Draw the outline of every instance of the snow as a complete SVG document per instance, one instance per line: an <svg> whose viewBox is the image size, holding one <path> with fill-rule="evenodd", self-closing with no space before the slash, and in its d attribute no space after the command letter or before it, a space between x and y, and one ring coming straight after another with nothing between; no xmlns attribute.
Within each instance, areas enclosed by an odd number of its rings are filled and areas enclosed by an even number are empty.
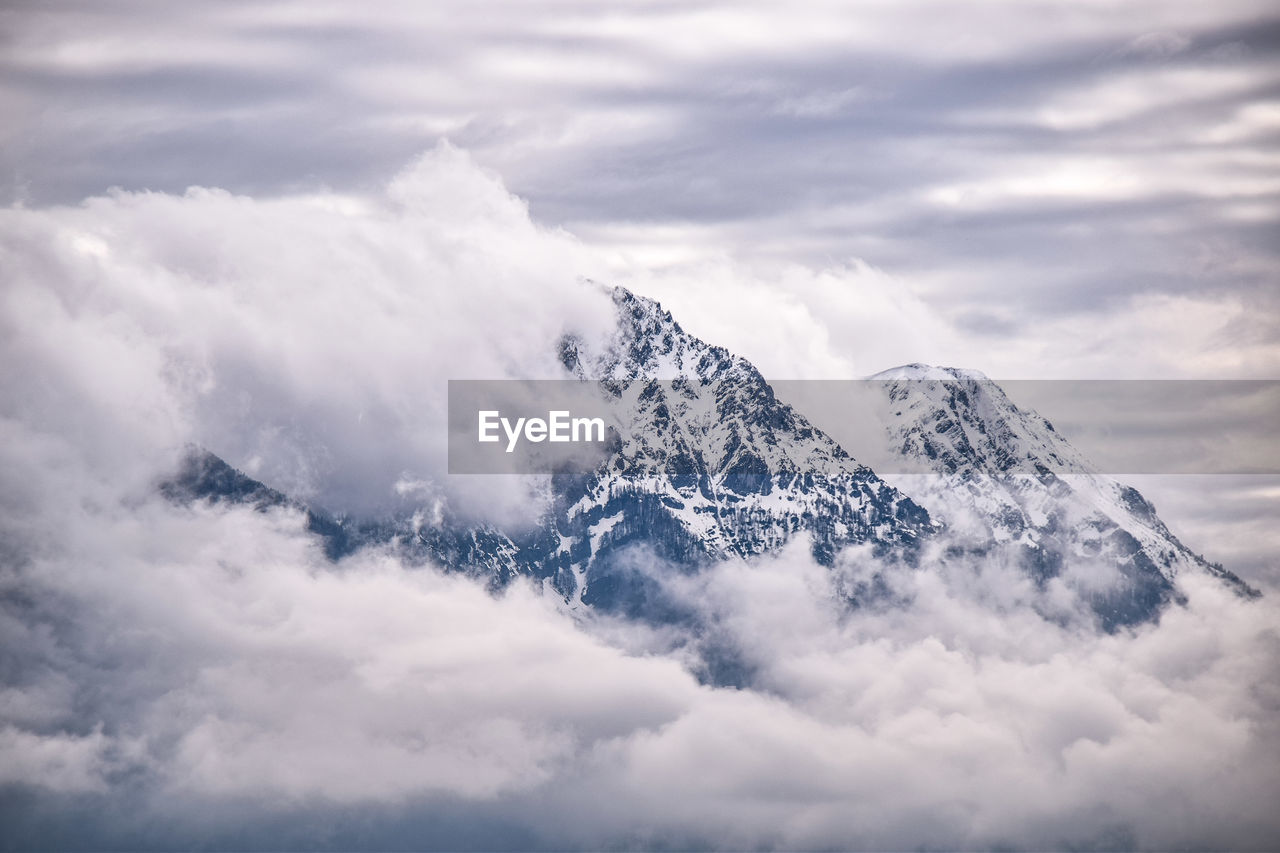
<svg viewBox="0 0 1280 853"><path fill-rule="evenodd" d="M977 381L990 381L986 375L979 370L940 367L918 363L914 363L887 369L867 378L871 380L917 380L940 381L972 380Z"/></svg>

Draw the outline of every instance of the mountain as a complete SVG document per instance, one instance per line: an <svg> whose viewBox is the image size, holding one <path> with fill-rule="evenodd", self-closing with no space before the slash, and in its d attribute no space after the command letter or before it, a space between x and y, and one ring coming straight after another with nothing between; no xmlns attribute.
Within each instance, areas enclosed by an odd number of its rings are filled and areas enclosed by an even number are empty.
<svg viewBox="0 0 1280 853"><path fill-rule="evenodd" d="M236 471L212 454L196 450L160 490L173 501L213 500L299 508L333 560L371 543L393 544L410 560L428 561L487 580L495 588L527 576L563 599L567 608L614 614L655 624L688 624L697 617L666 589L671 573L691 573L719 559L770 554L797 537L806 539L817 562L831 566L846 545L863 545L882 562L919 571L922 542L946 541L946 559L1002 557L1013 561L1039 584L1067 583L1085 596L1107 630L1153 618L1178 596L1175 579L1183 571L1206 571L1246 594L1255 594L1236 577L1189 551L1171 534L1140 494L1096 473L1044 419L1019 409L981 374L911 365L877 376L890 415L885 435L901 458L927 461L929 476L895 478L896 487L848 455L838 443L783 401L750 362L689 335L658 303L620 288L612 289L617 328L604 344L594 347L571 335L556 343L567 379L592 380L620 426L617 440L597 466L551 474L549 499L538 524L518 531L465 523L447 510L388 519L341 519L296 502ZM730 682L742 678L728 661L710 679ZM859 606L865 588L847 591L851 606Z"/></svg>
<svg viewBox="0 0 1280 853"><path fill-rule="evenodd" d="M1107 630L1148 620L1170 601L1180 600L1175 583L1180 573L1205 571L1247 596L1258 594L1236 576L1191 551L1171 533L1148 501L1136 490L1100 473L1041 416L1018 408L997 384L978 372L913 364L880 373L870 378L885 397L886 434L892 451L912 463L924 462L932 474L891 477L949 530L955 548L981 557L1002 553L1042 585L1059 578L1085 597Z"/></svg>
<svg viewBox="0 0 1280 853"><path fill-rule="evenodd" d="M838 444L778 398L751 363L687 334L659 304L619 288L612 291L619 321L615 336L598 352L591 352L580 339L569 337L559 342L562 362L573 377L596 380L614 397L624 425L621 442L612 458L586 476L564 481L557 490L554 527L570 544L562 592L590 606L636 614L636 606L655 595L652 579L636 566L636 545L645 547L664 563L687 567L732 555L744 557L775 551L796 535L811 536L813 557L828 566L845 545L869 542L875 550L910 553L934 529L926 511L850 457Z"/></svg>

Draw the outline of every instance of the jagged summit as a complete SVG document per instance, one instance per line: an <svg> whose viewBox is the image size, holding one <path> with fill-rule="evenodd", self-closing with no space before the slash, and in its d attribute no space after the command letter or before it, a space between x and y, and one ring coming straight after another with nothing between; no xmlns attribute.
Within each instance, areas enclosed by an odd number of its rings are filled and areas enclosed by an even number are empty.
<svg viewBox="0 0 1280 853"><path fill-rule="evenodd" d="M561 360L570 374L581 379L622 381L691 379L710 380L723 371L734 369L752 374L764 381L749 362L721 347L710 345L684 331L677 321L655 300L635 294L622 286L607 288L616 308L616 328L602 348L593 351L580 337L567 336L560 341Z"/></svg>
<svg viewBox="0 0 1280 853"><path fill-rule="evenodd" d="M577 378L600 379L615 394L626 437L615 457L564 495L567 503L560 533L568 536L580 517L591 535L589 557L573 564L574 581L584 603L617 606L620 591L636 581L626 567L628 550L643 544L668 561L686 565L730 555L749 556L776 550L797 534L812 538L815 557L828 564L845 544L868 542L882 548L910 548L933 529L926 512L853 459L836 442L779 399L752 363L686 333L660 304L617 287L612 291L618 322L615 334L596 352L573 336L561 340L560 351L567 371Z"/></svg>

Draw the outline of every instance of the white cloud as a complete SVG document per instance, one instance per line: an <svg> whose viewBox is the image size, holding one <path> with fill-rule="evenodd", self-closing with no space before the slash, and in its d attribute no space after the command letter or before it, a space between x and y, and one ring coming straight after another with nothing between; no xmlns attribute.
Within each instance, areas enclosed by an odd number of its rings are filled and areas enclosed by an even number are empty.
<svg viewBox="0 0 1280 853"><path fill-rule="evenodd" d="M30 420L127 466L139 464L121 442L144 440L140 453L195 440L241 466L260 459L256 473L271 484L346 512L393 505L395 483L406 475L440 477L444 472L443 423L447 379L556 376L554 340L566 330L595 335L612 321L612 305L577 277L593 272L591 256L568 235L534 226L523 203L457 150L444 144L395 177L384 194L364 198L327 194L263 201L195 187L182 196L121 192L71 208L6 210L4 248L8 266L4 305L11 336L4 384ZM481 487L500 510L521 500L507 485ZM44 385L27 381L33 368L50 376Z"/></svg>
<svg viewBox="0 0 1280 853"><path fill-rule="evenodd" d="M582 635L546 600L519 586L494 600L480 585L427 568L412 571L375 552L329 566L295 513L175 508L150 501L128 513L77 513L73 496L49 497L45 511L63 510L75 530L24 570L5 572L5 586L44 601L67 603L56 630L78 678L73 692L11 686L9 706L42 702L41 714L5 714L12 721L0 737L7 782L64 790L110 790L113 773L153 772L164 791L200 796L252 796L284 804L318 796L334 802L389 800L434 791L483 798L545 782L558 765L591 743L671 720L699 688L674 662L627 657ZM58 721L93 728L88 735L40 730ZM90 698L96 691L117 699L102 704Z"/></svg>
<svg viewBox="0 0 1280 853"><path fill-rule="evenodd" d="M631 738L624 753L626 771L619 799L651 807L655 823L673 822L697 838L698 828L720 825L720 841L731 848L767 843L789 848L907 849L922 845L1059 847L1084 841L1159 848L1183 844L1266 844L1268 817L1262 790L1275 794L1280 777L1269 764L1280 746L1274 721L1277 640L1270 623L1272 605L1243 605L1226 592L1191 580L1192 607L1170 612L1159 626L1109 638L1044 622L1024 607L992 608L1016 575L939 574L934 567L896 579L912 603L846 615L830 601L832 578L798 548L775 560L726 565L695 582L700 600L724 618L720 625L760 669L757 682L768 692L713 693L670 726Z"/></svg>
<svg viewBox="0 0 1280 853"><path fill-rule="evenodd" d="M942 3L929 0L848 4L814 0L798 4L705 2L689 5L555 3L383 3L360 9L333 3L114 5L110 12L84 5L64 12L30 4L10 14L9 73L0 87L6 118L0 192L13 199L77 199L115 185L178 191L193 182L276 198L333 185L341 196L365 194L416 151L448 136L500 171L541 220L565 224L590 242L628 253L641 266L728 256L751 277L804 291L775 270L798 262L819 271L859 259L893 277L950 320L972 319L970 347L937 346L941 353L1003 351L1009 329L1033 338L1045 316L1080 310L1094 316L1143 293L1252 304L1275 316L1267 285L1277 274L1266 226L1277 221L1275 158L1267 149L1277 68L1264 42L1275 4L1257 0L1202 4L1126 0ZM1186 246L1221 239L1248 269L1186 267ZM830 302L784 293L769 304L819 313ZM759 302L755 288L729 285L715 302ZM1125 357L1098 339L1113 369ZM850 355L821 358L823 375ZM898 360L865 357L872 370ZM1032 369L1057 369L1049 356Z"/></svg>
<svg viewBox="0 0 1280 853"><path fill-rule="evenodd" d="M8 604L3 623L41 624L49 640L27 646L9 694L23 695L29 711L6 717L0 744L9 781L47 792L98 792L93 809L77 813L91 841L140 830L117 819L123 798L139 798L147 835L181 840L219 813L278 838L314 811L377 809L390 828L420 812L521 826L542 844L596 848L628 838L643 846L691 841L718 847L906 849L922 845L1054 847L1098 842L1161 850L1176 845L1263 848L1276 829L1272 803L1280 782L1275 605L1243 602L1210 582L1188 578L1189 608L1170 610L1158 625L1109 636L1045 621L1023 605L1034 590L1015 573L955 563L900 571L890 581L903 600L849 614L831 598L840 576L812 563L802 543L775 558L725 564L678 584L756 671L752 690L701 688L661 646L672 637L632 637L633 653L616 650L619 626L576 625L551 602L519 584L497 599L470 580L407 567L376 551L328 566L295 513L138 504L87 507L73 494L56 493L42 506L67 527L3 583L39 609ZM49 690L36 677L52 668L75 680L74 691Z"/></svg>
<svg viewBox="0 0 1280 853"><path fill-rule="evenodd" d="M644 266L651 256L623 251L615 255L613 281L660 300L689 332L747 358L770 379L820 379L855 378L906 362L945 360L955 332L902 281L858 259L816 270L799 264L749 264L730 257L705 256L668 259L663 263Z"/></svg>
<svg viewBox="0 0 1280 853"><path fill-rule="evenodd" d="M0 772L0 784L30 786L61 792L106 791L108 787L103 776L109 765L105 752L108 741L99 728L88 735L56 734L43 736L14 726L0 727L0 756L4 757L3 768Z"/></svg>

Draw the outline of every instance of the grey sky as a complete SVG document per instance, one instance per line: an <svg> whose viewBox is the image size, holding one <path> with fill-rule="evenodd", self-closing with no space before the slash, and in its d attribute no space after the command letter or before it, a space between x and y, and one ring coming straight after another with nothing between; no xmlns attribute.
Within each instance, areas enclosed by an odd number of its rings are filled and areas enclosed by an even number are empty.
<svg viewBox="0 0 1280 853"><path fill-rule="evenodd" d="M2 15L0 194L28 205L70 203L113 186L179 192L194 183L261 197L326 187L342 192L367 192L444 137L496 171L544 225L561 226L615 258L618 278L727 257L774 285L778 265L800 263L814 270L865 262L929 308L952 338L938 356L1004 376L1031 362L1032 374L1121 374L1136 356L1108 343L1144 317L1152 340L1185 337L1183 347L1132 369L1139 376L1273 377L1280 362L1277 292L1280 203L1280 17L1267 2L915 2L899 3L622 3L603 9L592 3L11 3ZM651 279L649 289L697 326L724 288L699 295L692 275L665 287ZM1103 358L1072 352L1064 342L1029 357L1038 339L1061 340L1110 321ZM766 320L773 302L798 299L816 316L834 313L829 302L780 287L735 326ZM720 340L769 367L770 347L722 336ZM891 366L850 348L839 353L863 373Z"/></svg>

